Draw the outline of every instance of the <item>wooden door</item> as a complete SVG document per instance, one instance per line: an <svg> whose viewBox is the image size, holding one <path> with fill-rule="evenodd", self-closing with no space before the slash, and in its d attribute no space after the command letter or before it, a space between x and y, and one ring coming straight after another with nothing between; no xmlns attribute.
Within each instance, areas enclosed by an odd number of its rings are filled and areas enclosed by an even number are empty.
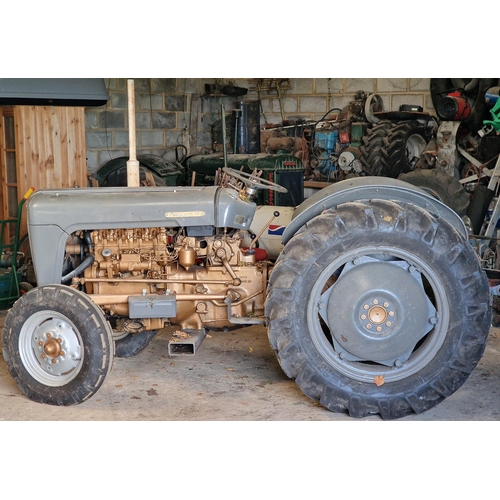
<svg viewBox="0 0 500 500"><path fill-rule="evenodd" d="M42 106L15 106L11 107L0 107L1 120L0 131L0 167L1 173L0 206L0 219L16 218L18 203L31 186L36 190L79 186L84 188L87 184L86 149L85 134L84 107ZM21 233L26 233L26 221L23 215Z"/></svg>

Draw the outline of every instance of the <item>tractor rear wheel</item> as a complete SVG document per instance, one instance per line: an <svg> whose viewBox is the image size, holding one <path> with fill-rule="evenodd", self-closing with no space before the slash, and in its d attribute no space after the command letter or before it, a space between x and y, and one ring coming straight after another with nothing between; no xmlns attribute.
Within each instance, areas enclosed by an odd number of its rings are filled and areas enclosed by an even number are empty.
<svg viewBox="0 0 500 500"><path fill-rule="evenodd" d="M378 200L345 203L324 212L310 221L287 243L271 274L266 307L269 340L285 373L296 381L303 393L332 411L358 417L380 414L383 419L395 419L430 409L458 389L465 381L482 356L491 323L488 280L468 242L447 222L412 204Z"/></svg>

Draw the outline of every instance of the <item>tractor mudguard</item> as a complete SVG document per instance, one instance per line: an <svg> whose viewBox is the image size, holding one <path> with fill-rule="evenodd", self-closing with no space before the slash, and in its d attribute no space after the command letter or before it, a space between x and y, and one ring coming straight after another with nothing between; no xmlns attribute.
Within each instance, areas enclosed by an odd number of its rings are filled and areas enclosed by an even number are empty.
<svg viewBox="0 0 500 500"><path fill-rule="evenodd" d="M464 222L454 211L438 200L429 195L423 190L403 181L396 179L381 177L371 176L350 179L338 182L316 192L295 209L291 221L286 228L283 234L283 244L287 243L302 226L325 210L347 202L376 199L389 200L394 200L411 203L425 209L432 214L442 218L454 226L457 231L467 240L468 234Z"/></svg>

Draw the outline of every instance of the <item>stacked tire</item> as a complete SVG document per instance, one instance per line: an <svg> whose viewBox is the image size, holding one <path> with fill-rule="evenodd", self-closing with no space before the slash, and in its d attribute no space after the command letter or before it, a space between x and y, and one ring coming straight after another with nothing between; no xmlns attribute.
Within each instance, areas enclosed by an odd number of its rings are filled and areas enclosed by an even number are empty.
<svg viewBox="0 0 500 500"><path fill-rule="evenodd" d="M423 124L416 120L393 121L387 120L380 120L371 127L363 138L363 145L360 149L361 153L361 162L365 173L369 175L396 178L401 174L412 171L430 139L429 129Z"/></svg>
<svg viewBox="0 0 500 500"><path fill-rule="evenodd" d="M387 171L385 160L382 151L384 144L384 140L390 128L392 128L393 122L388 120L380 120L367 130L366 135L362 138L363 144L360 149L361 155L360 160L363 166L363 171L367 174L373 176L386 176L385 172Z"/></svg>

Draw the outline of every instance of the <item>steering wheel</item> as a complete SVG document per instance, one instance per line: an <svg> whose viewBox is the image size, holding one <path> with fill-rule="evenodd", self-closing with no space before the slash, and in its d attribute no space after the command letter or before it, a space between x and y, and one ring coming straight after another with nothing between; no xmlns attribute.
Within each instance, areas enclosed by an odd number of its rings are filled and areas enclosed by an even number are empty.
<svg viewBox="0 0 500 500"><path fill-rule="evenodd" d="M227 174L241 181L249 188L255 190L262 189L266 189L276 191L282 193L287 193L288 191L286 188L282 186L267 180L245 172L238 171L228 167L223 167L223 171Z"/></svg>
<svg viewBox="0 0 500 500"><path fill-rule="evenodd" d="M167 148L161 155L162 159L169 151L174 150L175 152L175 161L182 164L186 158L187 154L187 148L185 145L181 144L177 144L177 145ZM178 152L182 151L182 153L181 154Z"/></svg>

